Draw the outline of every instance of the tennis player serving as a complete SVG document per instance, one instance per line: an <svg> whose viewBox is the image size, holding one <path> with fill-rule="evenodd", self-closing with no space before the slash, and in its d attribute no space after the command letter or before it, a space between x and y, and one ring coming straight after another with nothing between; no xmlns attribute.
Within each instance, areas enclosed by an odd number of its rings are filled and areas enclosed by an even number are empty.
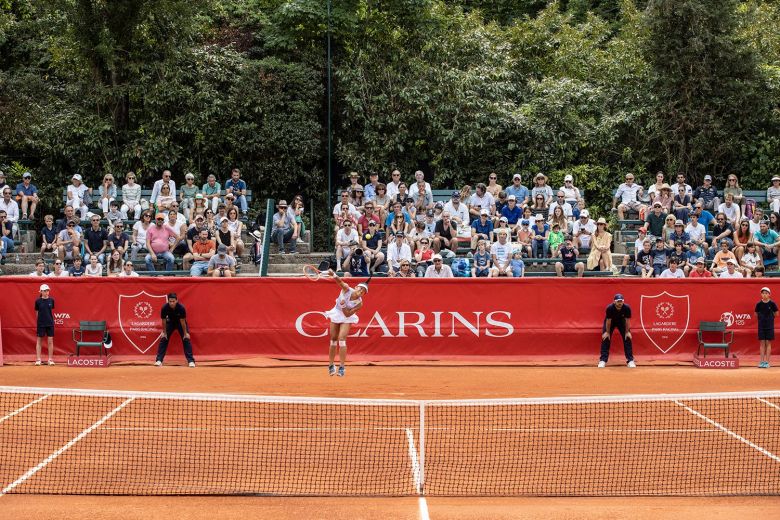
<svg viewBox="0 0 780 520"><path fill-rule="evenodd" d="M330 321L329 376L337 375L342 378L345 374L345 364L347 347L346 340L352 324L357 323L359 319L356 313L362 308L364 295L368 292L368 282L360 282L353 289L330 269L327 274L333 278L340 287L341 291L335 302L335 306L324 314ZM337 371L334 365L335 354L338 346L340 366Z"/></svg>

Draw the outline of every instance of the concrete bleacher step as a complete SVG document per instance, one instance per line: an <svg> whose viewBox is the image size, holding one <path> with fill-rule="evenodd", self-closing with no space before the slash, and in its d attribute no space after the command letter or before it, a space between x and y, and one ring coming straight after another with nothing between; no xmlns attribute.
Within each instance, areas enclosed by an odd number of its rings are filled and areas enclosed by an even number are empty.
<svg viewBox="0 0 780 520"><path fill-rule="evenodd" d="M301 266L304 264L318 264L323 260L333 256L331 253L311 253L305 252L292 255L288 254L281 255L273 251L269 255L269 265L274 264L297 264Z"/></svg>

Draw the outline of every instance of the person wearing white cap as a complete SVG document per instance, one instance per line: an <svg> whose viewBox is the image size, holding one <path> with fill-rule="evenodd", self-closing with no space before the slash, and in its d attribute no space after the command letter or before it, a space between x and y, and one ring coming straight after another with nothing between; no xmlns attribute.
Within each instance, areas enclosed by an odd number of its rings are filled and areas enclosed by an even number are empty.
<svg viewBox="0 0 780 520"><path fill-rule="evenodd" d="M719 278L744 278L741 272L737 270L737 261L731 257L726 264L726 269L719 274Z"/></svg>
<svg viewBox="0 0 780 520"><path fill-rule="evenodd" d="M774 338L775 319L778 315L778 307L776 303L770 299L771 291L769 287L761 287L761 300L755 305L755 312L757 317L758 329L758 337L760 345L760 357L759 368L770 368L771 342Z"/></svg>
<svg viewBox="0 0 780 520"><path fill-rule="evenodd" d="M712 177L709 175L704 175L703 185L696 188L693 193L693 200L696 202L701 201L703 209L715 212L720 204L720 201L717 190L712 184Z"/></svg>
<svg viewBox="0 0 780 520"><path fill-rule="evenodd" d="M567 174L564 178L564 185L560 187L558 191L564 193L564 199L572 208L576 207L579 201L583 199L580 190L573 183L573 175Z"/></svg>
<svg viewBox="0 0 780 520"><path fill-rule="evenodd" d="M442 256L439 254L434 254L432 258L433 263L426 269L424 277L427 278L453 278L454 275L449 265L444 265Z"/></svg>
<svg viewBox="0 0 780 520"><path fill-rule="evenodd" d="M88 220L88 210L87 201L93 190L82 183L82 178L80 174L74 174L71 179L72 181L71 185L67 187L67 200L66 205L69 205L79 212L81 220Z"/></svg>
<svg viewBox="0 0 780 520"><path fill-rule="evenodd" d="M368 293L368 282L362 282L352 288L331 270L327 272L339 286L341 290L333 308L323 314L330 320L329 335L330 344L329 353L329 365L328 370L330 376L337 375L342 378L345 374L345 365L347 349L346 341L352 324L358 323L359 319L356 313L363 307L363 297ZM340 364L337 371L334 364L335 354L338 348Z"/></svg>
<svg viewBox="0 0 780 520"><path fill-rule="evenodd" d="M527 187L521 184L521 174L514 174L512 180L512 184L504 189L508 196L514 195L518 206L523 207L527 205L529 199L530 193Z"/></svg>
<svg viewBox="0 0 780 520"><path fill-rule="evenodd" d="M21 203L22 219L25 220L29 219L32 220L35 218L35 211L37 204L39 201L37 187L31 183L31 173L27 171L22 174L22 182L18 184L15 189L17 200Z"/></svg>
<svg viewBox="0 0 780 520"><path fill-rule="evenodd" d="M195 205L195 196L200 193L199 187L194 183L195 179L194 174L188 172L185 175L185 184L179 188L179 202L180 200L179 208L183 213L187 220L187 222L191 222L193 216L191 212Z"/></svg>
<svg viewBox="0 0 780 520"><path fill-rule="evenodd" d="M586 209L580 212L579 217L573 224L572 228L573 242L574 247L581 253L586 255L590 252L592 235L596 230L596 224L589 216L589 211Z"/></svg>
<svg viewBox="0 0 780 520"><path fill-rule="evenodd" d="M54 365L54 345L53 341L54 335L54 324L53 311L55 307L54 299L50 297L50 287L46 284L42 284L39 289L40 295L36 300L34 306L37 315L36 334L36 359L35 366L41 366L41 356L42 338L46 337L48 345L48 365Z"/></svg>
<svg viewBox="0 0 780 520"><path fill-rule="evenodd" d="M774 175L771 180L771 184L767 190L767 196L766 194L767 201L772 211L776 212L780 212L780 176Z"/></svg>

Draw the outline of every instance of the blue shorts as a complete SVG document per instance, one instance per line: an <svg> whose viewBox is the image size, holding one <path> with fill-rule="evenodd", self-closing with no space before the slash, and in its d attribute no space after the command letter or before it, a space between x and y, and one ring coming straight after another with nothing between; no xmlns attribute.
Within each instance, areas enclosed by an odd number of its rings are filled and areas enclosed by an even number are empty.
<svg viewBox="0 0 780 520"><path fill-rule="evenodd" d="M761 340L774 340L774 328L759 328L758 331L758 339Z"/></svg>
<svg viewBox="0 0 780 520"><path fill-rule="evenodd" d="M54 335L54 327L52 326L38 326L37 329L36 333L37 337L41 338L44 337L53 337Z"/></svg>

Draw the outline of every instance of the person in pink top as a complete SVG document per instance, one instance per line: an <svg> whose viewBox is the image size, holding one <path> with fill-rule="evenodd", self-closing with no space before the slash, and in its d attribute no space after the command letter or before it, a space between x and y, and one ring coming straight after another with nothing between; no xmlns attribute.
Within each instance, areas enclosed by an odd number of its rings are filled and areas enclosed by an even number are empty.
<svg viewBox="0 0 780 520"><path fill-rule="evenodd" d="M172 247L176 243L170 241L170 238L178 238L177 233L170 228L164 225L166 216L162 213L158 213L155 218L155 223L147 229L146 238L146 248L149 252L145 258L146 269L149 271L155 271L155 264L160 256L165 262L165 270L169 271L173 270L174 262L174 257L171 251Z"/></svg>

